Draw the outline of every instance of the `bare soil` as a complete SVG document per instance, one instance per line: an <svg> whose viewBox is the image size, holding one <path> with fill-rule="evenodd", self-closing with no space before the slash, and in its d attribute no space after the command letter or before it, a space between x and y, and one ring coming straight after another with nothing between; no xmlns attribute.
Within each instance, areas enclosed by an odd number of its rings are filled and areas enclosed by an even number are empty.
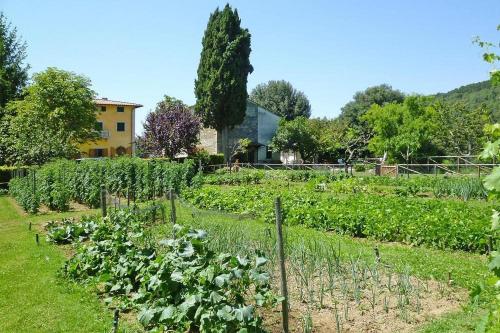
<svg viewBox="0 0 500 333"><path fill-rule="evenodd" d="M388 288L389 282L388 274L380 277L378 286L373 287L369 282L362 290L357 302L351 293L336 287L325 291L322 302L318 300L318 295L314 295L312 300L307 296L301 296L300 287L292 276L288 278L288 283L290 303L289 322L290 332L304 332L308 316L312 327L311 332L346 332L350 333L401 332L412 332L419 326L430 319L440 316L446 313L459 310L462 302L468 298L466 290L433 280L420 280L414 277L409 278L412 290L407 292L408 303L401 307L401 293L397 291L400 284L396 275L391 277L391 292ZM281 315L281 307L263 313L265 327L271 332L282 332ZM318 285L318 277L314 283Z"/></svg>

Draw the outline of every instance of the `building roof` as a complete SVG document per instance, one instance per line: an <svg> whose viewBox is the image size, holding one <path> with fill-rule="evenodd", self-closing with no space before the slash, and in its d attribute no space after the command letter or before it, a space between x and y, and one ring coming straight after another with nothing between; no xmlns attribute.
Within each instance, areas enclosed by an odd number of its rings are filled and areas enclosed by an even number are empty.
<svg viewBox="0 0 500 333"><path fill-rule="evenodd" d="M118 101L110 100L107 98L101 98L99 99L94 99L95 104L100 105L110 105L129 106L133 106L137 108L142 107L143 105L135 103L130 102Z"/></svg>

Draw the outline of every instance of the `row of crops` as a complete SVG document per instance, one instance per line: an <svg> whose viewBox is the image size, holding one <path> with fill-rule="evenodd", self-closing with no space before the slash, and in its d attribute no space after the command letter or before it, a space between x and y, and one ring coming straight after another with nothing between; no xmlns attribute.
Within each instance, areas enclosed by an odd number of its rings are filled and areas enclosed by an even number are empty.
<svg viewBox="0 0 500 333"><path fill-rule="evenodd" d="M409 197L383 196L361 193L354 193L337 196L300 189L267 188L251 186L225 187L207 186L186 191L183 196L198 208L218 210L237 213L249 213L271 222L273 218L273 197L282 196L284 221L290 225L303 225L313 228L358 237L368 237L383 241L393 241L416 245L424 245L442 249L461 250L479 252L485 251L488 244L491 210L488 205L470 205L464 201L431 199L417 199Z"/></svg>
<svg viewBox="0 0 500 333"><path fill-rule="evenodd" d="M118 159L84 160L79 162L63 160L47 164L39 168L32 168L27 171L24 177L14 177L9 183L9 192L27 212L36 213L43 204L51 210L64 211L69 210L71 200L94 208L100 206L101 185L105 186L107 192L139 200L144 200L166 195L171 187L178 192L183 188L190 185L195 174L192 162L178 163L161 160L147 160L136 158L122 158Z"/></svg>
<svg viewBox="0 0 500 333"><path fill-rule="evenodd" d="M122 310L137 310L139 321L146 330L163 331L168 328L180 332L262 332L262 320L257 311L259 307L273 307L280 300L272 293L269 274L264 270L268 259L260 255L240 256L215 252L207 248L207 235L204 231L184 228L175 224L175 237L153 242L148 228L156 223L150 214L152 207L142 210L114 210L106 217L84 217L80 221L68 220L48 224L48 240L54 243L74 243L77 252L64 265L64 273L68 278L85 283L100 283L107 303Z"/></svg>
<svg viewBox="0 0 500 333"><path fill-rule="evenodd" d="M332 192L340 193L359 192L369 192L375 194L393 194L399 196L432 196L438 198L459 198L465 201L472 199L487 199L487 191L484 187L481 179L476 177L428 177L424 176L407 179L402 177L353 177L343 172L333 172L325 170L290 170L282 171L245 170L230 173L225 170L220 171L204 177L204 183L211 185L236 185L261 184L268 183L283 186L283 182L307 183L306 187L313 189L320 183L329 184L328 189Z"/></svg>

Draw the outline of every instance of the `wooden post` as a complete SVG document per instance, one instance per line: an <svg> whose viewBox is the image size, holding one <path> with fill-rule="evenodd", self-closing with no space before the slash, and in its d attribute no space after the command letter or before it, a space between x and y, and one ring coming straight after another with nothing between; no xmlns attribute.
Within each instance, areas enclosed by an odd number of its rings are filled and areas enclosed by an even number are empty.
<svg viewBox="0 0 500 333"><path fill-rule="evenodd" d="M169 191L169 195L171 206L171 211L170 218L172 225L172 227L174 227L176 223L176 217L175 198L175 194L173 189L171 188ZM175 239L175 228L173 228L173 236Z"/></svg>
<svg viewBox="0 0 500 333"><path fill-rule="evenodd" d="M437 172L437 165L434 165L434 174L436 177L438 173Z"/></svg>
<svg viewBox="0 0 500 333"><path fill-rule="evenodd" d="M282 304L282 319L283 333L289 333L288 316L288 297L287 284L285 262L284 247L283 242L282 223L282 219L281 200L279 196L275 200L275 209L276 223L278 247L278 255L280 263L281 289L283 299Z"/></svg>
<svg viewBox="0 0 500 333"><path fill-rule="evenodd" d="M118 333L119 316L119 309L115 309L114 313L113 326L113 333Z"/></svg>
<svg viewBox="0 0 500 333"><path fill-rule="evenodd" d="M104 184L102 184L101 187L101 206L102 216L105 217L107 216L106 203L106 190Z"/></svg>
<svg viewBox="0 0 500 333"><path fill-rule="evenodd" d="M35 197L36 191L36 173L34 169L33 170L32 175L33 187L32 185L33 194Z"/></svg>
<svg viewBox="0 0 500 333"><path fill-rule="evenodd" d="M39 245L39 235L38 232L35 236L36 244Z"/></svg>
<svg viewBox="0 0 500 333"><path fill-rule="evenodd" d="M30 222L29 225L29 231L33 230L32 229L32 222Z"/></svg>
<svg viewBox="0 0 500 333"><path fill-rule="evenodd" d="M374 250L377 264L379 264L381 260L379 251L378 247L375 247Z"/></svg>
<svg viewBox="0 0 500 333"><path fill-rule="evenodd" d="M477 168L478 172L478 178L482 177L481 176L481 172L479 164Z"/></svg>

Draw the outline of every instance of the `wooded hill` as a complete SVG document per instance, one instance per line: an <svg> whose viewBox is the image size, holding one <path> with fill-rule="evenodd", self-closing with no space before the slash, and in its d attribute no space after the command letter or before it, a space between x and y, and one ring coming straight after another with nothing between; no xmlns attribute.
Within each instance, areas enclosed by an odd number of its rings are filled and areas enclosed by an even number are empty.
<svg viewBox="0 0 500 333"><path fill-rule="evenodd" d="M489 80L459 87L448 92L444 93L439 93L435 95L436 97L452 103L455 102L463 102L474 108L484 105L491 110L494 121L499 122L500 120L500 86L492 86Z"/></svg>

